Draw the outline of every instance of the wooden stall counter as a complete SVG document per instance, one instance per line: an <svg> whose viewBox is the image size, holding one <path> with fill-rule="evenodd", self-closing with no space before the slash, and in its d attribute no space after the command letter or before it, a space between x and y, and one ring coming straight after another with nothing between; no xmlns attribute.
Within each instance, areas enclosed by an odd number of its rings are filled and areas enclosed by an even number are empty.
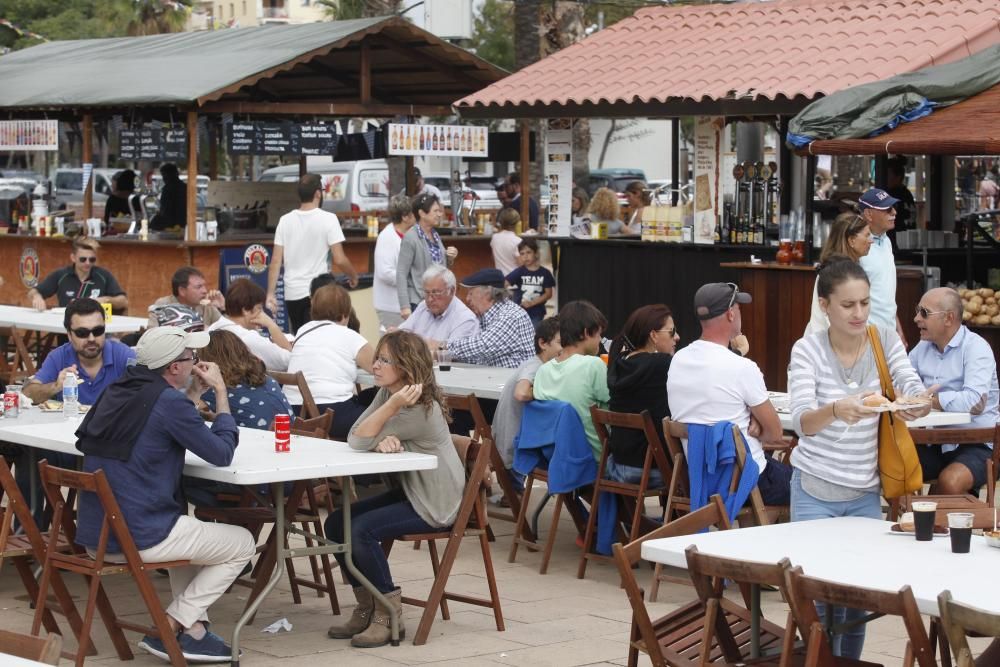
<svg viewBox="0 0 1000 667"><path fill-rule="evenodd" d="M735 262L721 265L739 272L738 285L753 296L753 305L741 309L743 331L750 343L749 356L760 366L769 390L787 391L787 371L792 346L803 334L810 319L816 271L812 265L781 265L774 262L755 263ZM911 347L920 339L912 314L923 293L923 281L919 267L897 266L897 311L908 343Z"/></svg>
<svg viewBox="0 0 1000 667"><path fill-rule="evenodd" d="M224 238L214 242L192 242L180 240L156 240L142 241L111 236L99 239L98 265L112 272L127 293L129 300L128 315L144 317L149 305L159 298L169 294L171 277L178 267L189 265L202 270L210 287L219 285L220 254L224 249L243 248L256 244L264 246L270 255L273 244L273 235L259 237ZM22 279L22 274L35 268L39 281L53 271L70 263L71 239L63 237L44 237L0 234L0 278L4 279L0 291L0 303L29 306L27 295L28 287ZM479 269L494 266L488 236L450 236L442 234L443 241L458 248L459 254L453 269L459 279ZM348 235L344 244L345 252L359 274L372 271L375 239Z"/></svg>

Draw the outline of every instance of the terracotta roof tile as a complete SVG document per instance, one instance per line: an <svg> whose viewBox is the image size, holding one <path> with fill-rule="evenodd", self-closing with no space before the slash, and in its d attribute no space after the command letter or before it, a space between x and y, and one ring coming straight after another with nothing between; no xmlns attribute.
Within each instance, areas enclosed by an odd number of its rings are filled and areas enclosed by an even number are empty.
<svg viewBox="0 0 1000 667"><path fill-rule="evenodd" d="M702 101L750 95L755 99L811 98L932 65L955 61L1000 41L1000 3L996 0L898 0L878 3L867 0L775 0L761 3L646 8L572 46L456 102L456 108L550 105L637 101L657 103L683 99Z"/></svg>

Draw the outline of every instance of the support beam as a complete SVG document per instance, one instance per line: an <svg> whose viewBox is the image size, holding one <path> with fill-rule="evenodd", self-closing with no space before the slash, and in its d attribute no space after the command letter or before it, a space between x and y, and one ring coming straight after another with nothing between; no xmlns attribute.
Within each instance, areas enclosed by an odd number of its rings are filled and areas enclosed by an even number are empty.
<svg viewBox="0 0 1000 667"><path fill-rule="evenodd" d="M525 120L520 120L520 166L519 171L521 190L521 210L519 211L522 222L522 231L529 229L530 197L531 190L529 185L530 165L530 130L529 121Z"/></svg>
<svg viewBox="0 0 1000 667"><path fill-rule="evenodd" d="M805 213L805 219L803 222L805 242L805 258L807 263L812 261L812 258L815 252L813 248L813 218L815 194L816 160L816 156L809 156L805 158L806 164L805 191L804 209Z"/></svg>
<svg viewBox="0 0 1000 667"><path fill-rule="evenodd" d="M413 156L405 156L404 159L405 181L405 192L408 197L413 197L416 193L416 179L414 173Z"/></svg>
<svg viewBox="0 0 1000 667"><path fill-rule="evenodd" d="M197 123L198 113L190 110L187 114L187 124L188 146L186 202L186 219L187 239L192 242L197 238L196 234L197 180L198 171L197 148Z"/></svg>
<svg viewBox="0 0 1000 667"><path fill-rule="evenodd" d="M782 115L779 119L779 137L778 141L779 153L778 163L779 167L779 214L788 214L792 209L791 201L792 187L792 153L785 142L788 131L789 118Z"/></svg>
<svg viewBox="0 0 1000 667"><path fill-rule="evenodd" d="M224 113L264 115L353 116L391 118L397 116L447 116L452 114L451 107L447 105L368 104L352 103L308 102L279 103L257 102L212 102L201 107L200 111L205 114Z"/></svg>
<svg viewBox="0 0 1000 667"><path fill-rule="evenodd" d="M671 123L671 186L672 190L671 195L671 204L676 206L679 198L680 176L680 118L672 118Z"/></svg>
<svg viewBox="0 0 1000 667"><path fill-rule="evenodd" d="M307 156L303 155L299 159L299 174L300 178L306 175L308 171L307 164Z"/></svg>
<svg viewBox="0 0 1000 667"><path fill-rule="evenodd" d="M486 86L487 82L469 75L456 67L454 63L445 63L422 52L412 46L405 46L379 36L370 36L362 46L367 46L369 42L374 45L400 55L408 62L416 61L455 80L459 80L468 85L474 90L478 90Z"/></svg>
<svg viewBox="0 0 1000 667"><path fill-rule="evenodd" d="M93 134L93 116L89 113L83 114L82 141L82 164L90 164L93 168L93 148L92 144ZM83 200L84 218L88 219L93 217L93 202L94 178L92 170L88 182L83 184L84 189Z"/></svg>
<svg viewBox="0 0 1000 667"><path fill-rule="evenodd" d="M222 133L218 131L216 124L210 121L207 126L207 138L209 146L209 155L208 176L213 181L218 180L218 166L219 144Z"/></svg>
<svg viewBox="0 0 1000 667"><path fill-rule="evenodd" d="M363 42L360 49L359 95L361 103L366 105L371 103L372 76L371 67L371 57L370 48L367 42Z"/></svg>

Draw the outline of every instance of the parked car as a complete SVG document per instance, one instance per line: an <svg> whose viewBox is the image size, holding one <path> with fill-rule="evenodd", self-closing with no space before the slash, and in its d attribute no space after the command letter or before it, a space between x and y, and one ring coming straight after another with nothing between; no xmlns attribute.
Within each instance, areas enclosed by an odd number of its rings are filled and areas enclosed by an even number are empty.
<svg viewBox="0 0 1000 667"><path fill-rule="evenodd" d="M80 207L83 203L83 168L58 168L55 173L53 188L53 195L56 208L71 207ZM112 190L112 178L122 169L112 169L98 168L93 170L93 202L96 208L103 210L103 206Z"/></svg>
<svg viewBox="0 0 1000 667"><path fill-rule="evenodd" d="M309 171L320 175L323 181L324 195L323 209L333 212L387 210L389 194L389 174L387 161L382 159L348 162L333 162L326 164L309 166ZM260 182L296 182L299 177L299 165L285 165L265 170L259 178Z"/></svg>
<svg viewBox="0 0 1000 667"><path fill-rule="evenodd" d="M644 170L624 168L594 169L589 174L585 188L590 197L601 187L607 187L619 194L623 193L629 183L636 180L646 181Z"/></svg>

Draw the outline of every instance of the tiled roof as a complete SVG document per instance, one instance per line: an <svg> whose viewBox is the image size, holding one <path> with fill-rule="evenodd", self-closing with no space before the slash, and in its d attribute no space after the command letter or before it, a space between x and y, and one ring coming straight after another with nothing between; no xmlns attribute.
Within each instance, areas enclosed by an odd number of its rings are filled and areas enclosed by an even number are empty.
<svg viewBox="0 0 1000 667"><path fill-rule="evenodd" d="M648 8L454 103L463 115L476 116L477 112L508 110L514 116L529 109L621 105L701 103L725 100L810 100L848 87L963 58L1000 41L1000 0L775 0L767 2Z"/></svg>

